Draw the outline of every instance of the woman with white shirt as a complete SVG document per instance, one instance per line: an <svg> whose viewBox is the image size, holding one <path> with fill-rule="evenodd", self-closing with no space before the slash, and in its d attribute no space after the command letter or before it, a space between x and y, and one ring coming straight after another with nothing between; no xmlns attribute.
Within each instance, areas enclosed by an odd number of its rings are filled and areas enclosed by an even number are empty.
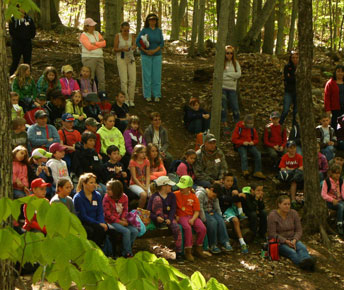
<svg viewBox="0 0 344 290"><path fill-rule="evenodd" d="M136 65L134 55L134 50L136 49L135 38L133 34L129 33L130 29L130 26L128 22L123 22L120 27L120 33L116 34L114 41L114 50L116 53L117 65L119 73L121 84L121 91L125 92L126 101L125 101L128 106L134 106L134 100L136 81Z"/></svg>
<svg viewBox="0 0 344 290"><path fill-rule="evenodd" d="M86 18L84 22L84 31L81 35L79 40L82 45L82 62L83 66L91 67L92 80L96 76L98 84L99 91L105 91L105 69L104 65L103 52L102 48L106 46L106 42L98 31L95 31L95 26L97 23L91 18Z"/></svg>

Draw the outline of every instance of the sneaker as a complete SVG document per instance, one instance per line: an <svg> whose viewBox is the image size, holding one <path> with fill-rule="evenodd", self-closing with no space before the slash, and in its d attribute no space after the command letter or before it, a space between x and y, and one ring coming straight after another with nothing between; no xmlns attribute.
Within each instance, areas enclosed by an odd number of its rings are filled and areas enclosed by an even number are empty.
<svg viewBox="0 0 344 290"><path fill-rule="evenodd" d="M343 226L342 224L338 224L337 226L337 230L339 235L344 235L344 231Z"/></svg>
<svg viewBox="0 0 344 290"><path fill-rule="evenodd" d="M216 254L222 253L221 252L221 250L215 245L213 246L211 246L210 249L211 253Z"/></svg>
<svg viewBox="0 0 344 290"><path fill-rule="evenodd" d="M240 221L248 218L244 213L240 214L239 213L239 217Z"/></svg>
<svg viewBox="0 0 344 290"><path fill-rule="evenodd" d="M176 253L176 262L179 264L184 264L184 258L182 253Z"/></svg>
<svg viewBox="0 0 344 290"><path fill-rule="evenodd" d="M249 252L248 249L248 248L247 244L243 244L242 246L241 244L241 253L246 254Z"/></svg>
<svg viewBox="0 0 344 290"><path fill-rule="evenodd" d="M230 243L228 242L226 242L223 246L223 250L227 252L233 251L233 249Z"/></svg>
<svg viewBox="0 0 344 290"><path fill-rule="evenodd" d="M259 172L256 172L252 175L255 177L259 179L266 179L266 177L262 172L258 171Z"/></svg>
<svg viewBox="0 0 344 290"><path fill-rule="evenodd" d="M148 98L146 98L146 100L147 102L151 102L152 100L152 98L150 97Z"/></svg>
<svg viewBox="0 0 344 290"><path fill-rule="evenodd" d="M160 102L160 98L156 97L154 101L157 103Z"/></svg>
<svg viewBox="0 0 344 290"><path fill-rule="evenodd" d="M310 258L307 258L303 260L299 263L299 267L304 270L314 271L315 261L312 257L308 257Z"/></svg>
<svg viewBox="0 0 344 290"><path fill-rule="evenodd" d="M243 171L242 173L245 179L246 178L250 176L248 175L250 175L248 170Z"/></svg>

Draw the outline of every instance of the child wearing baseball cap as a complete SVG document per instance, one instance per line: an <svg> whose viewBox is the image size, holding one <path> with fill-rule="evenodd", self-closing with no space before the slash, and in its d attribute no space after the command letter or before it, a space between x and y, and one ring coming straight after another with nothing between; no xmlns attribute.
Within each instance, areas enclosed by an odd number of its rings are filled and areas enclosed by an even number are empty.
<svg viewBox="0 0 344 290"><path fill-rule="evenodd" d="M77 91L76 90L80 91L80 88L78 83L73 77L73 67L70 65L65 65L61 67L61 72L63 76L60 80L62 94L64 95L66 99L70 97L73 91Z"/></svg>
<svg viewBox="0 0 344 290"><path fill-rule="evenodd" d="M59 178L64 177L68 177L69 179L69 173L66 162L63 159L65 155L66 146L63 145L59 143L53 143L49 148L50 153L52 153L52 158L45 164L51 169L52 173L52 176L54 181L53 186L55 187Z"/></svg>

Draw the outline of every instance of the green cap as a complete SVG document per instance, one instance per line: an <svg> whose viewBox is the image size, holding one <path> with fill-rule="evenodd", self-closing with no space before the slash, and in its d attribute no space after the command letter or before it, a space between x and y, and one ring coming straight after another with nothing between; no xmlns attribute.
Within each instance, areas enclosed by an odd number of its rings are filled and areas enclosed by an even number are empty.
<svg viewBox="0 0 344 290"><path fill-rule="evenodd" d="M242 190L243 193L250 194L251 192L251 187L249 186L245 187L243 187Z"/></svg>
<svg viewBox="0 0 344 290"><path fill-rule="evenodd" d="M187 175L183 175L185 176L182 176L177 184L176 183L177 187L178 187L182 189L190 187L194 186L193 185L193 181L191 177Z"/></svg>

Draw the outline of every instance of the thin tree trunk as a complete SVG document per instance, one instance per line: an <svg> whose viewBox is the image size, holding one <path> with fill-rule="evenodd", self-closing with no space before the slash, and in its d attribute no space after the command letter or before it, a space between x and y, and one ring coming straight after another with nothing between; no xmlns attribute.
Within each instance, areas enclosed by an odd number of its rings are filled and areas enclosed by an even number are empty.
<svg viewBox="0 0 344 290"><path fill-rule="evenodd" d="M100 0L86 0L86 18L92 18L96 23L97 21L96 30L99 31L100 31L101 27L100 8Z"/></svg>
<svg viewBox="0 0 344 290"><path fill-rule="evenodd" d="M257 0L256 3L256 9L255 16L252 15L253 18L252 23L254 23L256 21L260 14L262 9L262 0ZM261 40L262 36L261 35L261 31L258 36L255 41L254 41L252 46L253 48L253 52L260 52L261 44Z"/></svg>
<svg viewBox="0 0 344 290"><path fill-rule="evenodd" d="M228 28L227 39L226 44L233 45L231 46L236 46L237 44L237 42L235 38L235 6L236 0L228 0L230 1L229 6L229 11Z"/></svg>
<svg viewBox="0 0 344 290"><path fill-rule="evenodd" d="M286 49L290 52L293 48L294 43L295 27L295 23L297 18L298 10L298 0L293 0L292 12L291 19L290 27L288 45L288 49Z"/></svg>
<svg viewBox="0 0 344 290"><path fill-rule="evenodd" d="M136 23L136 34L138 35L141 29L142 15L141 16L142 6L142 0L137 0L136 3L137 20Z"/></svg>
<svg viewBox="0 0 344 290"><path fill-rule="evenodd" d="M161 27L162 12L162 1L160 0L158 2L158 17L160 21L159 22L159 23Z"/></svg>
<svg viewBox="0 0 344 290"><path fill-rule="evenodd" d="M278 11L278 27L277 38L275 54L279 56L282 52L283 54L284 40L284 34L285 16L285 4L284 0L279 0Z"/></svg>
<svg viewBox="0 0 344 290"><path fill-rule="evenodd" d="M213 81L212 98L212 108L211 115L212 113L211 124L211 131L215 136L217 140L220 140L220 124L222 101L222 85L224 65L225 51L225 47L228 29L229 3L230 2L226 0L222 0L221 4L220 19L219 18L218 36L216 46L216 53L215 60Z"/></svg>
<svg viewBox="0 0 344 290"><path fill-rule="evenodd" d="M299 44L299 63L296 75L297 101L300 119L300 123L301 141L303 150L304 170L305 212L304 217L304 228L306 233L315 233L321 231L325 241L327 237L325 230L327 227L327 210L326 205L320 194L318 167L317 146L315 130L312 130L315 126L312 95L312 75L313 43L312 8L312 0L303 0L299 2L299 17L303 20L298 22Z"/></svg>
<svg viewBox="0 0 344 290"><path fill-rule="evenodd" d="M119 26L118 24L119 22L116 16L118 13L117 8L118 10L118 0L105 0L105 10L104 8L105 14L105 38L107 42L107 46L111 47L113 46L114 38L116 33L119 32Z"/></svg>
<svg viewBox="0 0 344 290"><path fill-rule="evenodd" d="M340 31L339 41L338 50L342 49L341 48L342 36L343 28L344 16L343 14L341 22Z"/></svg>
<svg viewBox="0 0 344 290"><path fill-rule="evenodd" d="M193 16L192 27L191 42L188 53L189 58L190 57L194 57L195 55L195 45L197 37L198 27L198 16L199 10L198 8L199 0L194 0L193 9Z"/></svg>
<svg viewBox="0 0 344 290"><path fill-rule="evenodd" d="M42 0L40 0L40 8L42 13L41 14L41 26L43 30L50 30L51 28L50 10L50 1Z"/></svg>
<svg viewBox="0 0 344 290"><path fill-rule="evenodd" d="M62 25L61 18L60 20L59 13L59 6L60 0L50 0L50 15L51 25L53 28L57 26Z"/></svg>
<svg viewBox="0 0 344 290"><path fill-rule="evenodd" d="M235 28L235 39L239 44L246 35L248 27L249 22L250 8L250 0L239 0L239 4L237 18L237 22Z"/></svg>
<svg viewBox="0 0 344 290"><path fill-rule="evenodd" d="M179 35L181 22L184 16L187 2L186 0L181 0L179 4L178 2L180 1L176 0L172 0L172 27L170 40L177 40L179 39Z"/></svg>
<svg viewBox="0 0 344 290"><path fill-rule="evenodd" d="M205 0L199 0L199 10L198 17L199 21L198 32L198 44L197 48L199 56L200 55L204 55L205 48L204 47L204 27L205 9Z"/></svg>
<svg viewBox="0 0 344 290"><path fill-rule="evenodd" d="M338 15L338 0L336 0L335 7L335 9L333 13L333 23L334 21L333 35L334 49L336 52L338 40L337 40L338 20L339 22Z"/></svg>
<svg viewBox="0 0 344 290"><path fill-rule="evenodd" d="M270 16L265 24L264 29L264 38L262 50L263 53L271 54L272 55L273 54L274 42L274 32L275 26L274 22L275 22L275 12L273 9Z"/></svg>
<svg viewBox="0 0 344 290"><path fill-rule="evenodd" d="M330 22L330 47L331 51L333 47L333 33L332 24L333 26L332 21L333 23L332 18L332 0L329 0L329 12L330 20L329 18Z"/></svg>

